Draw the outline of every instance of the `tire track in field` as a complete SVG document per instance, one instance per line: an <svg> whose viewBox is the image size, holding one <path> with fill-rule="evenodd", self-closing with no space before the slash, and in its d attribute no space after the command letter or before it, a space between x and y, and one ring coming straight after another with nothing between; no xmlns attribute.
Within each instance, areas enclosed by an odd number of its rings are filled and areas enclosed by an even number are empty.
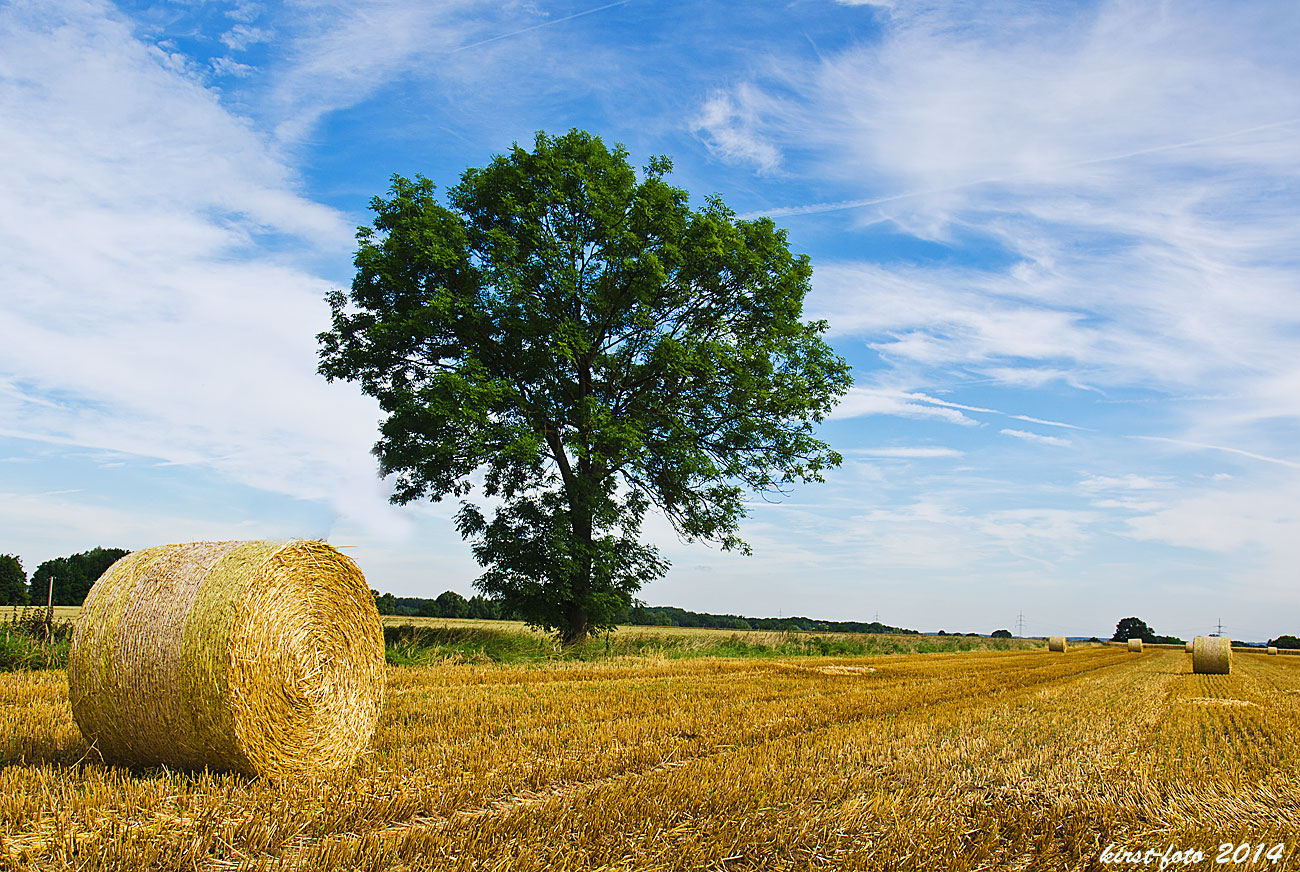
<svg viewBox="0 0 1300 872"><path fill-rule="evenodd" d="M1107 657L1102 663L1070 664L1077 667L1062 672L1059 661L1025 663L1012 673L1000 672L995 686L974 680L972 675L959 675L952 693L925 698L889 701L857 716L781 722L788 729L757 731L733 743L714 745L701 752L665 759L649 766L631 767L594 778L573 781L557 779L538 790L519 791L490 798L472 807L457 809L443 815L416 815L365 834L343 833L307 841L292 847L303 852L299 858L309 866L314 852L329 852L331 844L363 842L371 846L418 833L428 835L446 830L449 826L505 816L520 809L539 806L556 801L566 801L621 781L633 781L673 769L752 751L771 744L813 737L847 725L864 723L903 712L913 712L953 703L967 702L990 692L1020 697L1055 683L1072 681L1097 672L1129 665L1128 658ZM923 682L923 687L943 683L954 686L953 677Z"/></svg>
<svg viewBox="0 0 1300 872"><path fill-rule="evenodd" d="M798 681L799 688L784 687L765 680L758 685L771 688L745 702L754 706L781 700L787 705L824 693L826 679L852 680L856 688L873 691L889 687L916 689L927 685L951 683L951 677L933 676L934 664L919 664L909 661L874 659L871 666L851 660L847 668L869 668L877 671L863 675L827 673L814 666L778 661L741 665L745 668L728 673L708 673L701 682L685 663L674 675L656 677L639 689L647 692L654 691L656 698L686 696L699 701L704 684L712 694L728 696L729 708L736 708L733 700L755 684L754 679L772 676ZM525 717L535 716L533 710L560 691L551 683L542 683L536 692L526 685L510 685L512 689L526 691L521 698L493 706L484 706L483 721L493 724L516 722ZM631 696L612 711L603 705L574 726L580 730L622 722L651 721L661 716L657 714L639 714L647 709L646 701ZM481 726L471 719L450 719L439 743L444 748L466 748L496 740L485 736ZM573 721L572 710L582 710L582 703L576 702L566 711L545 706L541 712L543 723L529 731L511 731L507 738L544 733ZM446 686L434 685L423 688L410 688L400 703L407 710L387 711L386 717L410 717L409 709L417 703L409 699L418 689L433 698ZM455 703L439 698L438 705L444 710L477 705L477 685L468 694L458 694ZM1020 665L1044 666L1041 653L1015 652ZM606 689L583 686L580 695L601 701ZM969 654L959 655L963 666L971 663ZM735 688L745 688L738 695ZM389 728L384 723L380 732Z"/></svg>
<svg viewBox="0 0 1300 872"><path fill-rule="evenodd" d="M752 686L755 672L778 676L799 684L796 688L765 682L763 691L745 699L743 704L757 706L781 702L783 709L824 694L828 682L852 682L855 690L874 693L894 689L914 690L933 685L951 684L952 677L932 676L933 665L882 663L877 666L832 664L819 666L774 661L739 673L707 675L707 682L701 682L688 672L656 679L647 685L660 682L685 688L672 696L689 696L698 700L701 706L709 704L699 690L702 683L710 684L710 695L726 696L732 710L739 707L735 704L736 689ZM584 731L594 727L619 723L651 722L662 717L660 712L645 713L646 700L630 696L616 710L600 709L595 717L588 715L577 723L571 711L547 709L549 718L531 729L511 731L508 735L511 739L547 733L559 726L573 726ZM439 743L441 747L464 748L496 739L486 739L480 725L473 721L459 721L457 732L447 734ZM517 719L520 713L504 708L484 714L485 719L495 723ZM826 671L827 669L865 668L873 671L863 674ZM526 709L543 697L531 695L516 707ZM1050 668L1051 664L1039 663L1036 658L1025 668ZM453 709L456 704L443 699L438 704ZM546 694L552 694L555 689L547 684ZM473 700L466 698L461 704L471 704Z"/></svg>
<svg viewBox="0 0 1300 872"><path fill-rule="evenodd" d="M900 781L891 777L872 788L874 793L903 791L899 806L886 799L883 818L878 816L861 832L851 836L836 827L837 811L802 816L792 810L762 839L740 839L740 844L755 846L756 853L742 853L733 858L750 868L781 865L804 869L810 865L794 853L767 853L782 825L790 832L813 832L812 841L784 843L787 850L792 846L836 857L848 838L852 856L854 843L869 835L889 847L884 860L870 864L871 868L917 868L906 862L919 844L938 847L929 839L962 830L963 821L975 832L1007 826L1005 836L1016 843L1007 856L1018 860L1013 868L1066 868L1053 862L1037 867L1026 850L1046 850L1051 858L1071 857L1068 868L1092 868L1102 845L1091 843L1106 832L1105 823L1151 825L1142 834L1157 834L1164 826L1180 827L1180 815L1171 823L1163 822L1160 812L1171 809L1161 785L1144 783L1115 791L1114 768L1127 766L1127 751L1144 747L1147 730L1166 719L1169 712L1159 704L1159 688L1171 678L1154 659L1141 661L1124 658L1107 666L1060 675L1057 680L1020 686L993 702L962 694L950 701L961 714L962 734L975 739L974 747L948 744L949 731L932 729L924 706L913 707L893 742L912 746L912 761L940 757L939 768L902 769ZM535 840L550 832L581 832L583 845L589 845L601 857L600 868L620 866L620 860L635 856L643 862L656 856L662 863L672 856L673 844L688 853L695 844L717 838L735 846L736 831L716 809L698 818L686 814L690 825L680 829L673 823L681 818L657 814L656 801L672 805L671 796L695 796L685 784L720 779L732 770L719 763L715 765L711 756L700 758L701 769L676 778L660 778L652 785L629 778L629 785L590 799L580 798L582 791L568 791L551 808L490 825L487 830L449 834L450 843L440 835L445 825L423 840L414 832L394 851L404 858L471 855L479 844L506 844L517 839L523 852L544 845ZM1101 785L1111 785L1111 790L1103 789L1100 804L1094 796L1095 774L1085 768L1071 790L1059 797L1052 778L1014 783L980 793L985 801L970 800L968 821L962 814L952 819L947 812L964 810L962 798L936 794L937 806L929 801L932 785L944 784L945 768L973 755L981 756L1000 749L998 736L1010 740L1013 778L1035 771L1023 765L1033 756L1034 728L1043 723L1032 699L1056 684L1049 709L1065 713L1075 711L1081 698L1102 699L1107 713L1108 731L1093 736L1102 752L1096 759L1105 764ZM832 738L806 740L820 731L808 731L779 740L787 746L749 760L776 783L802 783L804 769L784 762L789 755L801 755L805 761L840 746ZM1154 705L1144 718L1131 718L1128 704L1112 705L1108 685L1132 685L1137 678ZM1259 826L1269 797L1261 792L1243 801L1222 805L1223 821ZM591 816L590 809L608 803L615 809L628 809L622 824L632 826L629 840ZM1087 735L1069 740L1047 759L1053 771L1069 771L1078 741L1088 742ZM1043 842L1043 835L1058 832L1058 825L1071 833L1059 842ZM890 764L881 769L861 767L868 780L896 766ZM1110 681L1084 678L1103 670L1110 671ZM653 839L670 833L675 841L655 846ZM797 803L804 804L817 793L793 794ZM1071 686L1082 679L1091 687L1083 694ZM1295 791L1275 794L1274 801L1286 803ZM977 868L1003 868L1002 863L985 864L983 857ZM838 784L832 777L824 780L823 788ZM1124 740L1116 745L1112 725ZM1192 794L1198 801L1212 798L1202 794ZM832 792L831 804L838 809L836 794ZM649 779L653 773L645 773L638 778ZM769 743L755 743L754 750ZM679 801L673 808L686 809Z"/></svg>
<svg viewBox="0 0 1300 872"><path fill-rule="evenodd" d="M591 743L592 734L605 728L604 744L624 745L628 751L595 767L603 776L646 766L647 757L657 761L691 755L697 739L726 731L728 720L758 721L763 726L738 737L740 745L760 737L785 735L790 729L835 722L845 705L843 693L833 693L849 683L856 700L847 704L881 708L881 695L893 693L913 699L938 687L944 689L941 699L965 686L979 686L984 669L960 676L933 676L934 665L909 660L864 681L853 676L816 674L793 686L780 684L742 702L699 699L689 700L685 718L680 705L665 714L653 700L632 699L620 702L621 713L562 724L562 729L547 725L489 736L473 732L474 724L461 724L460 739L443 738L437 746L452 756L441 755L435 765L449 772L464 770L456 758L472 762L500 752L502 742L513 745L513 760L545 760L542 767L563 765L564 749ZM997 665L1004 674L1018 674L1020 683L1033 683L1025 677L1039 670L1059 671L1058 662L1039 653L1018 653L1012 657L997 656L981 658L986 664ZM508 782L533 782L539 766L508 773L500 787L509 790ZM819 709L810 720L805 704L829 693L842 702ZM518 719L519 714L493 712L487 715L494 724ZM775 663L766 670L787 679L789 664ZM575 780L555 774L530 790L545 789L543 784L559 781L571 783ZM478 801L479 790L455 800ZM800 679L812 667L799 665ZM667 753L654 747L661 742L669 746ZM1006 671L1011 664L1018 668L1012 673ZM735 684L746 683L743 674ZM690 682L689 673L679 681ZM956 665L971 663L963 658ZM673 723L655 728L667 720Z"/></svg>

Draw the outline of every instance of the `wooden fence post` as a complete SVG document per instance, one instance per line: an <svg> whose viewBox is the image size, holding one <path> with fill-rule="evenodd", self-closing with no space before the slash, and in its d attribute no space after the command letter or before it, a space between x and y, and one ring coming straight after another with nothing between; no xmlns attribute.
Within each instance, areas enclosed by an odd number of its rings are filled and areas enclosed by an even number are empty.
<svg viewBox="0 0 1300 872"><path fill-rule="evenodd" d="M54 582L54 575L50 576L49 586L47 602L46 637L46 641L48 642L51 634L53 614L52 598L52 594Z"/></svg>

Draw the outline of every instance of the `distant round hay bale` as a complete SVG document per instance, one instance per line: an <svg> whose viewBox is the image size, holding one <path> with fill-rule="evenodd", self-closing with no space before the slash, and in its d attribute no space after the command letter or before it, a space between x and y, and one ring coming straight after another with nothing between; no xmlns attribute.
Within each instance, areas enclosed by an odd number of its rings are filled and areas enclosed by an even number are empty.
<svg viewBox="0 0 1300 872"><path fill-rule="evenodd" d="M1048 648L1050 652L1054 652L1065 653L1068 648L1067 642L1065 636L1051 636L1048 641Z"/></svg>
<svg viewBox="0 0 1300 872"><path fill-rule="evenodd" d="M1278 648L1275 646L1269 646L1267 649L1267 655L1278 655Z"/></svg>
<svg viewBox="0 0 1300 872"><path fill-rule="evenodd" d="M1143 643L1140 638L1128 639L1128 651L1134 653L1141 653L1143 650Z"/></svg>
<svg viewBox="0 0 1300 872"><path fill-rule="evenodd" d="M1199 674L1229 674L1231 666L1231 640L1225 637L1198 636L1193 641L1193 672Z"/></svg>
<svg viewBox="0 0 1300 872"><path fill-rule="evenodd" d="M225 770L253 776L319 772L349 767L373 736L382 705L385 657L382 630L374 599L361 572L349 558L322 542L297 541L202 542L154 547L128 554L112 565L90 590L75 627L69 659L69 693L74 718L84 736L106 761L141 766Z"/></svg>
<svg viewBox="0 0 1300 872"><path fill-rule="evenodd" d="M1194 645L1192 641L1187 641L1185 644L1186 653L1193 653Z"/></svg>

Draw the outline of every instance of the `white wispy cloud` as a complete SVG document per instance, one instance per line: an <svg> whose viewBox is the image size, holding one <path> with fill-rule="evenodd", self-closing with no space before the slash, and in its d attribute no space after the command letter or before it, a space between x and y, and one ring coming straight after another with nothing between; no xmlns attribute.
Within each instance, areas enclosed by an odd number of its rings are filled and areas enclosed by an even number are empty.
<svg viewBox="0 0 1300 872"><path fill-rule="evenodd" d="M220 41L233 51L244 51L250 46L255 44L268 42L275 37L274 31L244 24L239 24L221 35Z"/></svg>
<svg viewBox="0 0 1300 872"><path fill-rule="evenodd" d="M1224 485L1194 491L1147 514L1132 518L1128 523L1132 537L1140 540L1158 542L1196 551L1232 556L1234 563L1220 578L1217 591L1220 601L1241 599L1257 609L1260 602L1300 606L1300 588L1294 583L1294 569L1300 559L1300 481L1292 476L1264 485ZM1255 625L1267 623L1255 618Z"/></svg>
<svg viewBox="0 0 1300 872"><path fill-rule="evenodd" d="M691 123L691 128L705 143L711 152L723 159L751 164L763 171L773 170L781 163L781 156L777 147L758 132L761 114L757 93L748 85L741 84L734 93L716 92L706 100L695 119Z"/></svg>
<svg viewBox="0 0 1300 872"><path fill-rule="evenodd" d="M910 447L900 446L898 447L888 447L849 449L846 454L876 457L899 458L937 458L962 457L966 453L957 449L942 447L918 446Z"/></svg>
<svg viewBox="0 0 1300 872"><path fill-rule="evenodd" d="M1018 439L1038 444L1048 445L1060 447L1068 447L1073 444L1070 440L1057 437L1042 435L1027 431L1012 429L1001 429L999 433Z"/></svg>
<svg viewBox="0 0 1300 872"><path fill-rule="evenodd" d="M821 154L798 169L874 194L765 214L852 208L859 219L961 250L974 237L1007 255L998 265L818 263L812 307L840 335L864 336L890 364L939 370L956 367L1027 388L1053 381L1090 389L1139 386L1165 391L1231 388L1233 394L1281 396L1300 370L1293 353L1300 265L1284 239L1294 233L1295 190L1300 181L1300 73L1281 34L1300 26L1297 9L1286 4L1249 3L1230 9L1211 3L1188 3L1171 13L1157 3L1111 3L1066 7L995 4L976 15L964 3L896 4L882 37L802 65L788 64L785 76L749 81L730 93L739 113L794 93L783 106L752 115L762 121L751 132L778 148L795 143Z"/></svg>
<svg viewBox="0 0 1300 872"><path fill-rule="evenodd" d="M738 106L764 107L752 132L787 154L786 172L803 172L844 196L772 202L787 225L821 227L833 220L865 234L886 227L954 253L946 257L817 263L809 310L829 322L836 338L866 341L887 367L872 376L906 396L984 380L1009 391L1086 391L1102 398L1130 390L1148 401L1144 430L1203 465L1213 456L1259 464L1233 492L1245 494L1272 484L1264 469L1295 469L1293 429L1300 423L1300 258L1294 246L1300 167L1300 71L1288 35L1300 28L1300 8L1293 4L1109 2L1069 5L896 3L879 38L754 77L730 94ZM1145 516L1133 528L1148 541L1195 548L1201 530L1222 522L1216 541L1254 544L1259 589L1274 589L1289 577L1295 533L1268 511L1288 512L1286 500L1266 499L1267 512L1252 508L1248 499L1141 497L1170 490L1092 488L1099 509ZM1058 438L1009 429L1004 434L1036 442ZM1174 454L1152 454L1152 469L1168 469ZM1017 419L1045 426L1051 416L1023 415ZM1098 414L1073 426L1124 418Z"/></svg>
<svg viewBox="0 0 1300 872"><path fill-rule="evenodd" d="M978 422L956 409L930 403L927 397L902 391L855 386L851 388L828 417L833 420L876 415L885 415L919 419L936 419L965 426L977 426Z"/></svg>
<svg viewBox="0 0 1300 872"><path fill-rule="evenodd" d="M315 332L329 323L322 295L332 285L307 267L325 251L350 249L352 229L345 217L300 195L295 173L247 122L226 112L214 94L135 37L131 26L108 4L66 1L57 3L17 3L0 8L0 134L9 158L0 163L0 255L6 266L0 349L0 413L9 434L55 446L85 446L170 462L196 464L259 490L322 502L379 527L401 528L367 455L379 409L347 385L327 385L316 373Z"/></svg>
<svg viewBox="0 0 1300 872"><path fill-rule="evenodd" d="M398 78L415 74L421 67L443 61L460 45L487 35L492 21L474 13L477 3L461 0L433 5L399 0L363 0L359 2L332 2L292 5L291 36L287 43L287 56L271 74L272 84L267 105L279 120L275 132L281 141L292 143L305 138L326 114L354 106Z"/></svg>
<svg viewBox="0 0 1300 872"><path fill-rule="evenodd" d="M286 57L269 71L270 89L262 110L275 121L277 139L290 144L303 142L325 116L359 104L399 82L406 83L429 112L440 112L444 106L460 106L470 110L460 113L458 124L494 112L509 112L544 98L554 100L558 91L598 90L602 80L599 71L613 61L612 49L597 41L585 42L579 51L564 51L569 34L580 33L601 16L614 15L631 0L601 4L553 18L533 3L484 4L473 0L447 0L433 4L416 0L329 0L321 3L291 2L286 8L285 35ZM507 126L516 136L529 134L513 120Z"/></svg>
<svg viewBox="0 0 1300 872"><path fill-rule="evenodd" d="M1093 493L1107 491L1137 491L1160 490L1174 487L1173 482L1166 478L1157 478L1135 474L1126 474L1118 476L1090 475L1083 478L1079 483L1079 487L1086 492Z"/></svg>

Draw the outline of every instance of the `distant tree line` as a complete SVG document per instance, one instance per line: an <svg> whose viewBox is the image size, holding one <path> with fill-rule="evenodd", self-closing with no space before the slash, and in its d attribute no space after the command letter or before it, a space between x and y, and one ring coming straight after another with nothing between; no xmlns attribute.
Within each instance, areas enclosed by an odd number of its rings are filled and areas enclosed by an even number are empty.
<svg viewBox="0 0 1300 872"><path fill-rule="evenodd" d="M449 590L432 599L413 597L397 597L392 594L372 590L379 614L410 617L455 618L490 620L520 620L520 616L511 611L498 599L489 598L482 595L475 595L467 599L457 592Z"/></svg>
<svg viewBox="0 0 1300 872"><path fill-rule="evenodd" d="M656 606L634 605L618 623L642 626L667 626L748 630L835 632L889 634L918 634L918 631L893 627L878 622L842 621L829 621L797 616L774 618L760 618L694 612L670 606Z"/></svg>
<svg viewBox="0 0 1300 872"><path fill-rule="evenodd" d="M97 547L84 552L43 561L28 581L18 555L0 555L0 605L45 605L49 598L50 582L53 578L53 605L66 606L81 606L93 583L118 559L130 552L126 549Z"/></svg>
<svg viewBox="0 0 1300 872"><path fill-rule="evenodd" d="M118 559L130 552L126 549L97 547L87 551L44 561L28 580L18 555L0 554L0 606L45 605L51 576L55 579L53 605L80 606L95 581ZM832 632L876 634L920 634L915 630L890 626L876 621L830 621L802 617L760 618L696 612L670 606L652 606L636 603L620 612L615 623L623 625L777 631ZM492 620L524 620L524 616L506 606L502 600L477 594L469 598L449 589L435 598L401 597L372 590L379 614L395 616ZM1118 622L1112 641L1123 642L1136 637L1149 644L1183 644L1179 637L1157 635L1143 620L1131 616ZM1286 633L1268 641L1266 645L1286 649L1300 649L1300 638ZM1000 629L993 632L992 638L1012 638L1010 630ZM938 635L957 635L940 630Z"/></svg>
<svg viewBox="0 0 1300 872"><path fill-rule="evenodd" d="M616 623L623 625L750 630L834 632L892 634L918 634L918 631L888 626L879 622L831 621L802 617L758 618L695 612L671 606L650 606L636 604L618 614ZM512 613L501 600L476 595L468 599L453 591L447 591L435 598L401 597L372 590L380 614L411 617L462 618L497 620L522 620L523 616Z"/></svg>

